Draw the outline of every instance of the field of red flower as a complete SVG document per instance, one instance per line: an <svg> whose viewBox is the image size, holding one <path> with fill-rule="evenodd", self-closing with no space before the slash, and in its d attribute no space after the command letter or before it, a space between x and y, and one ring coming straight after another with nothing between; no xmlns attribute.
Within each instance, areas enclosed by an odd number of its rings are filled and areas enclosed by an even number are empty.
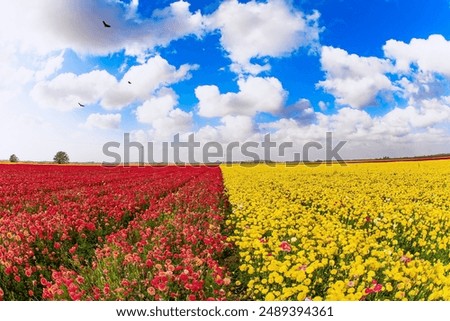
<svg viewBox="0 0 450 321"><path fill-rule="evenodd" d="M220 300L226 298L230 283L229 272L220 263L230 246L221 233L227 204L224 198L221 172L218 167L152 167L106 168L95 166L0 165L0 300Z"/></svg>

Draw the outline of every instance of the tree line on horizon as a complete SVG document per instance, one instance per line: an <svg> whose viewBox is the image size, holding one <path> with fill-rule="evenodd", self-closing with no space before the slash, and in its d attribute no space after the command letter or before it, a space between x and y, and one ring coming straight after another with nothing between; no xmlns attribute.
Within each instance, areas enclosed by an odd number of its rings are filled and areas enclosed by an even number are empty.
<svg viewBox="0 0 450 321"><path fill-rule="evenodd" d="M59 164L66 164L70 162L70 159L67 153L63 151L58 151L55 155L53 159L54 163ZM20 161L17 155L16 154L12 154L9 158L9 162L12 163L16 163Z"/></svg>

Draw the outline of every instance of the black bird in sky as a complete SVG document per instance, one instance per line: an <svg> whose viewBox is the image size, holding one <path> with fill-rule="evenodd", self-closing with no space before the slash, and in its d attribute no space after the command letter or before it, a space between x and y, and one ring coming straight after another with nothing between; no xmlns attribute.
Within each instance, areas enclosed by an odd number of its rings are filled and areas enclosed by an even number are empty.
<svg viewBox="0 0 450 321"><path fill-rule="evenodd" d="M85 107L86 106L80 103L77 104L81 107Z"/></svg>
<svg viewBox="0 0 450 321"><path fill-rule="evenodd" d="M129 82L128 80L128 84L131 84L130 80Z"/></svg>
<svg viewBox="0 0 450 321"><path fill-rule="evenodd" d="M102 21L105 28L109 28L112 26L108 24L104 21Z"/></svg>

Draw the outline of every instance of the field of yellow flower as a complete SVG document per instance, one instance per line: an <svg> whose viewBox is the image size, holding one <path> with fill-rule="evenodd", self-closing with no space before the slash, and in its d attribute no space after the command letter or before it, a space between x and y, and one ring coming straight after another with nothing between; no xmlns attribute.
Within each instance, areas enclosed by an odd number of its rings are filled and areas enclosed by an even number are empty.
<svg viewBox="0 0 450 321"><path fill-rule="evenodd" d="M234 228L234 232L229 238L236 246L239 257L239 267L236 272L237 286L240 290L242 299L263 300L450 300L450 161L374 163L309 167L305 166L268 165L246 166L223 166L222 170L226 188L232 208L227 224Z"/></svg>

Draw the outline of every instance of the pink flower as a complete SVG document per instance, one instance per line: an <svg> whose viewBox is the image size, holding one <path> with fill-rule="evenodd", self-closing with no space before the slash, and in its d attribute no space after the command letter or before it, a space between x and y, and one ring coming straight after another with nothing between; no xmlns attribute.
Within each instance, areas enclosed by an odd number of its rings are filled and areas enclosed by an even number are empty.
<svg viewBox="0 0 450 321"><path fill-rule="evenodd" d="M43 277L41 277L40 281L41 285L45 287L51 285L50 282L49 282Z"/></svg>
<svg viewBox="0 0 450 321"><path fill-rule="evenodd" d="M406 265L410 262L411 262L412 259L404 255L403 255L400 260L400 261L405 263Z"/></svg>
<svg viewBox="0 0 450 321"><path fill-rule="evenodd" d="M70 248L69 251L70 254L74 254L76 251L78 247L78 245L76 244Z"/></svg>
<svg viewBox="0 0 450 321"><path fill-rule="evenodd" d="M365 291L366 294L370 294L374 292L375 291L371 288L366 288Z"/></svg>
<svg viewBox="0 0 450 321"><path fill-rule="evenodd" d="M105 284L103 290L103 292L107 297L110 293L110 288L109 284Z"/></svg>
<svg viewBox="0 0 450 321"><path fill-rule="evenodd" d="M25 270L25 274L27 277L31 277L32 273L32 269L30 267L26 267Z"/></svg>
<svg viewBox="0 0 450 321"><path fill-rule="evenodd" d="M377 293L382 291L383 287L381 284L376 284L373 290Z"/></svg>
<svg viewBox="0 0 450 321"><path fill-rule="evenodd" d="M156 290L152 287L148 287L150 288L147 288L147 291L149 295L154 296L156 294Z"/></svg>
<svg viewBox="0 0 450 321"><path fill-rule="evenodd" d="M79 284L83 284L84 282L84 278L80 275L76 277L76 282Z"/></svg>
<svg viewBox="0 0 450 321"><path fill-rule="evenodd" d="M286 252L290 252L292 250L290 244L288 242L284 241L282 241L280 245L281 250Z"/></svg>
<svg viewBox="0 0 450 321"><path fill-rule="evenodd" d="M373 279L372 282L373 287L366 288L365 291L365 292L367 295L373 293L377 293L381 292L383 288L382 284L379 284L377 280Z"/></svg>

